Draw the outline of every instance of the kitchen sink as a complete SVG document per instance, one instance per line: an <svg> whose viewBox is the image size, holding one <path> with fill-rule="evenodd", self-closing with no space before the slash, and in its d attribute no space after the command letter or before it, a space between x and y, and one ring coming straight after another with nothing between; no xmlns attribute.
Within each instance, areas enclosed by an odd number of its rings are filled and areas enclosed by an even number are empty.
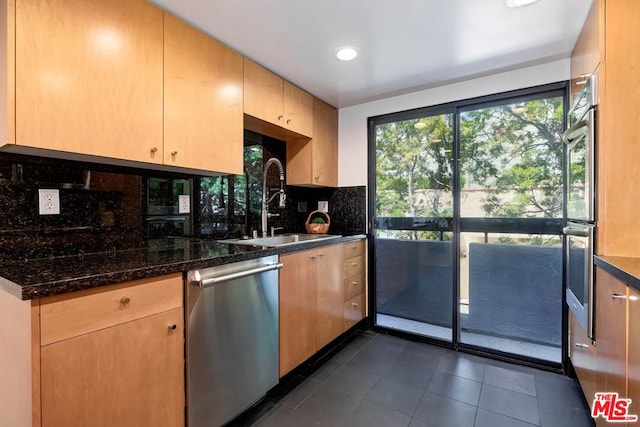
<svg viewBox="0 0 640 427"><path fill-rule="evenodd" d="M286 234L269 237L248 239L235 239L221 240L220 243L225 243L241 245L276 247L299 244L311 241L316 241L340 238L340 235L312 234Z"/></svg>

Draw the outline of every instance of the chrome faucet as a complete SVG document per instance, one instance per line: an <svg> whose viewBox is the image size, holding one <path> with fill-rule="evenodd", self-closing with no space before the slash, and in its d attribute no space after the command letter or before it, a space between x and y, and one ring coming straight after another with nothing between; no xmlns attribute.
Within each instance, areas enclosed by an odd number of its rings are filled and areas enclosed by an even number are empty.
<svg viewBox="0 0 640 427"><path fill-rule="evenodd" d="M263 237L267 237L268 233L267 222L268 218L279 216L279 214L273 214L268 212L268 204L277 196L279 196L279 208L285 208L286 196L284 188L284 184L285 178L284 173L284 169L281 162L276 158L271 158L265 163L263 175L262 196L262 220L261 224ZM266 186L267 174L269 169L273 164L277 165L280 173L280 190L269 197Z"/></svg>

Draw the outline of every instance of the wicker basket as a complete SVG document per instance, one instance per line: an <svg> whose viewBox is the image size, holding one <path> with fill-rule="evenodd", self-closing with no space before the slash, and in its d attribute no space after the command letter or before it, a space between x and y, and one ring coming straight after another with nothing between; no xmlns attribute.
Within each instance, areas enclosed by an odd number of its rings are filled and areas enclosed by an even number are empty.
<svg viewBox="0 0 640 427"><path fill-rule="evenodd" d="M307 233L314 234L325 234L328 232L330 224L330 218L328 213L319 210L315 210L310 213L306 221L305 226ZM313 223L311 222L313 214L320 214L326 216L326 223L322 224L318 223Z"/></svg>

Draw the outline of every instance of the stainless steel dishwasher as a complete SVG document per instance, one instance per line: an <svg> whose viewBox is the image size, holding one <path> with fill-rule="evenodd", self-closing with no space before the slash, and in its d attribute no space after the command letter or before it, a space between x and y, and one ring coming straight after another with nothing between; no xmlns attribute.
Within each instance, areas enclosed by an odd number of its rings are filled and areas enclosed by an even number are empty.
<svg viewBox="0 0 640 427"><path fill-rule="evenodd" d="M189 272L187 276L187 334L186 341L188 426L193 427L208 427L219 426L232 419L265 395L267 391L279 382L278 301L278 269L282 267L276 255Z"/></svg>

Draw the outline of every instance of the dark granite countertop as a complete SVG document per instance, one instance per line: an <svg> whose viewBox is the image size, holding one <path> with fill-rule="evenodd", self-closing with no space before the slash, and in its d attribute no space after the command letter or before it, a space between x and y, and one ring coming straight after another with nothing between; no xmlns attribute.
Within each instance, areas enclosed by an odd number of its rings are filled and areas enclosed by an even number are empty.
<svg viewBox="0 0 640 427"><path fill-rule="evenodd" d="M640 293L640 258L611 256L594 256L594 264L606 271L629 286L630 286Z"/></svg>
<svg viewBox="0 0 640 427"><path fill-rule="evenodd" d="M0 289L24 300L32 299L134 280L204 268L265 256L279 254L361 239L366 236L360 234L333 239L307 242L296 245L272 248L227 244L212 240L193 238L168 238L149 241L144 247L133 249L19 261L9 262L0 265Z"/></svg>

